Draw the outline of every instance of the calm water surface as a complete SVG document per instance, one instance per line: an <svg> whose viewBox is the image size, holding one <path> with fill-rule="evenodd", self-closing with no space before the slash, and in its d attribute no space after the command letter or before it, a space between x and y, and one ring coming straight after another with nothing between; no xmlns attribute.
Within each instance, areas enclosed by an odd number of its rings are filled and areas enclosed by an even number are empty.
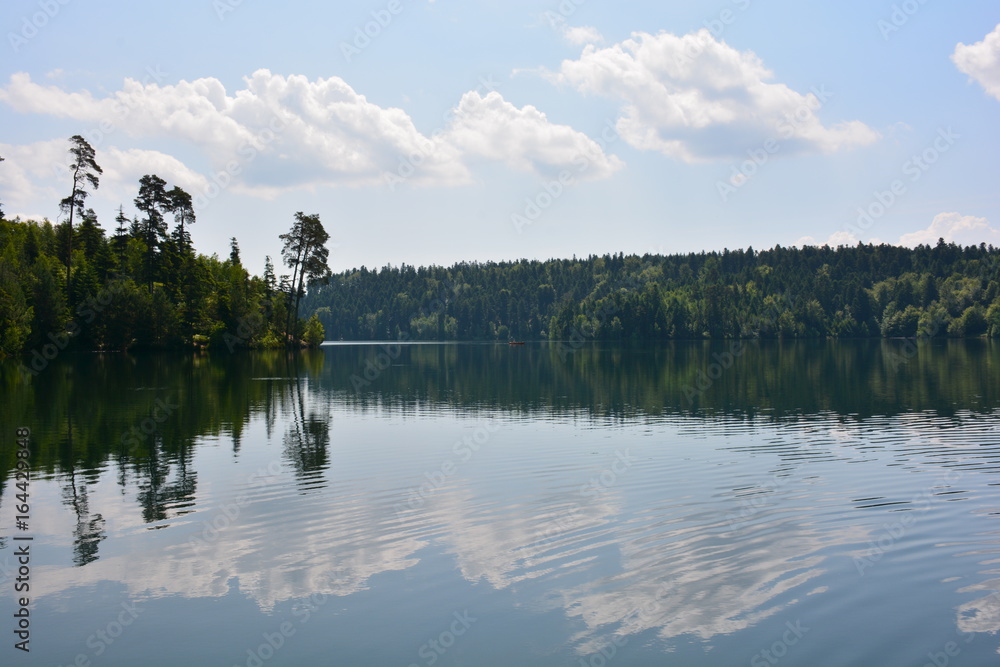
<svg viewBox="0 0 1000 667"><path fill-rule="evenodd" d="M26 382L14 362L0 367L0 649L2 665L374 665L616 665L779 665L979 666L1000 663L1000 345L979 341L908 344L892 341L792 343L684 344L660 347L443 345L336 344L310 354L66 355ZM15 650L17 549L30 535L30 654ZM17 530L16 428L32 429L29 530Z"/></svg>

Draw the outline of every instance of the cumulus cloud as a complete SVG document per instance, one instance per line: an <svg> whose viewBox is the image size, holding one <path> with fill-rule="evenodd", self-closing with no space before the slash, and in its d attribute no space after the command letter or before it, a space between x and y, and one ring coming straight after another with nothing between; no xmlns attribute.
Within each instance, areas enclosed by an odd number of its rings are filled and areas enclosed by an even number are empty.
<svg viewBox="0 0 1000 667"><path fill-rule="evenodd" d="M934 246L940 237L947 242L965 246L978 245L983 242L1000 248L1000 230L992 227L986 218L971 216L964 216L956 212L945 212L937 215L933 220L928 228L901 236L899 244L904 246L913 247L923 244Z"/></svg>
<svg viewBox="0 0 1000 667"><path fill-rule="evenodd" d="M958 43L951 58L958 69L980 84L985 89L987 93L1000 100L1000 24L981 41L971 45Z"/></svg>
<svg viewBox="0 0 1000 667"><path fill-rule="evenodd" d="M5 194L5 206L9 215L35 219L58 216L58 201L67 196L71 181L69 166L71 157L68 151L69 143L65 138L22 145L0 143L0 152L6 159L0 172L0 186ZM153 150L131 149L123 150L113 147L101 152L98 161L103 170L98 191L92 194L128 205L134 199L136 184L142 175L156 173L172 185L177 185L190 192L201 192L208 184L207 179L185 165L175 157ZM51 207L44 210L37 210L37 202L51 202Z"/></svg>
<svg viewBox="0 0 1000 667"><path fill-rule="evenodd" d="M687 162L745 157L746 150L759 147L771 139L778 142L782 154L815 152L829 153L877 141L879 134L858 120L825 126L816 113L831 94L821 87L803 95L783 84L771 82L774 75L753 52L738 52L705 29L680 37L664 32L658 34L634 33L631 39L604 49L588 44L577 60L564 60L558 73L551 76L553 81L570 84L582 92L622 101L622 115L617 124L618 131L629 144L641 150L655 150Z"/></svg>
<svg viewBox="0 0 1000 667"><path fill-rule="evenodd" d="M587 164L587 178L605 178L621 168L623 164L616 156L607 156L595 141L568 126L552 124L544 114L530 104L520 109L503 99L498 92L490 92L484 97L474 91L465 94L457 108L452 126L445 136L445 141L466 154L503 162L515 170L551 173L572 165Z"/></svg>
<svg viewBox="0 0 1000 667"><path fill-rule="evenodd" d="M581 151L592 151L597 144L569 127L552 124L534 107L515 108L494 91L484 98L477 93L464 95L448 126L430 137L420 133L407 113L400 108L383 108L369 101L339 77L311 80L301 75L281 76L262 68L244 79L245 87L230 94L215 77L164 85L127 79L121 89L105 97L96 97L88 91L70 92L53 85L39 85L26 73L13 74L7 86L0 89L0 101L20 112L54 115L87 123L89 131L80 132L104 153L107 139L120 146L125 137L142 140L167 138L194 148L210 165L214 174L227 171L232 191L268 197L302 187L380 185L403 164L416 165L410 184L448 186L472 182L466 157L497 159L519 169L567 168ZM127 164L167 162L147 151L126 151L117 156L125 173ZM609 175L621 164L606 155L599 148L592 176ZM206 178L186 173L179 165L170 165L178 175L177 182L206 183Z"/></svg>

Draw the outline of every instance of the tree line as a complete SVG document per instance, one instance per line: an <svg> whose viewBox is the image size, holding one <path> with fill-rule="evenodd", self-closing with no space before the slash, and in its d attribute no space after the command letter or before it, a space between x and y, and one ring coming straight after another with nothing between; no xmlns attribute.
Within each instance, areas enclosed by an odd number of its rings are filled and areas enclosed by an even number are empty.
<svg viewBox="0 0 1000 667"><path fill-rule="evenodd" d="M306 311L316 314L330 339L417 340L494 340L521 339L643 341L680 339L914 337L1000 336L1000 249L983 245L963 247L940 240L935 246L923 245L913 249L883 244L833 248L819 247L732 250L669 255L638 255L610 254L584 258L498 262L462 262L449 267L387 266L379 270L353 269L333 275L327 283L309 291L303 302Z"/></svg>
<svg viewBox="0 0 1000 667"><path fill-rule="evenodd" d="M888 245L755 249L666 255L609 254L584 258L495 262L461 262L448 267L387 266L373 271L363 266L333 275L328 266L327 233L318 215L296 213L290 232L281 235L281 258L292 274L278 276L268 256L262 277L245 271L235 237L228 258L198 254L191 245L190 228L197 220L190 194L153 174L140 178L131 219L120 206L110 237L85 201L103 173L89 144L80 135L70 138L69 196L59 202L66 221L57 223L0 219L0 355L29 354L37 365L55 348L112 350L201 346L252 348L316 345L325 340L492 340L523 339L639 341L692 339L1000 336L1000 249L984 245L963 247L944 241L911 249Z"/></svg>
<svg viewBox="0 0 1000 667"><path fill-rule="evenodd" d="M329 277L327 241L329 237L318 215L296 212L290 231L280 236L282 258L291 275L277 275L268 256L263 277L251 275L242 265L237 238L232 238L227 259L195 253L189 229L197 220L191 195L152 173L140 178L131 219L120 205L112 234L106 234L92 208L85 207L88 195L99 187L102 170L91 145L77 134L70 139L69 195L58 203L64 222L7 220L0 209L0 356L29 353L34 370L63 349L112 350L206 346L236 348L317 345L325 338L318 318L299 318L301 298L309 284Z"/></svg>

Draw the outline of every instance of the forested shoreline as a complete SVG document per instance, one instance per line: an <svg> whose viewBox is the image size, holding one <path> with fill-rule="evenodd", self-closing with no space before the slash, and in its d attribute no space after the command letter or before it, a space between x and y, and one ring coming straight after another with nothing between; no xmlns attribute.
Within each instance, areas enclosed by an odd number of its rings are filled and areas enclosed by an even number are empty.
<svg viewBox="0 0 1000 667"><path fill-rule="evenodd" d="M1000 249L943 243L911 249L896 246L812 247L635 256L619 254L569 259L458 263L452 266L357 268L330 275L322 269L277 276L268 257L263 276L252 275L243 267L236 238L226 259L197 253L174 235L158 235L155 255L149 252L143 220L118 215L116 231L108 237L88 208L70 236L67 223L0 220L0 355L44 356L45 346L83 350L177 349L186 347L275 348L334 340L586 340L633 341L754 338L957 337L1000 336ZM73 267L67 290L65 256L71 251ZM293 231L303 222L319 218L298 213Z"/></svg>
<svg viewBox="0 0 1000 667"><path fill-rule="evenodd" d="M522 339L636 341L687 339L764 338L949 337L1000 336L1000 249L985 245L962 247L939 240L938 245L909 248L887 245L754 249L669 255L604 255L585 258L476 263L464 262L448 267L389 266L373 271L364 267L334 274L325 285L316 285L303 300L304 312L317 314L330 340L493 340Z"/></svg>
<svg viewBox="0 0 1000 667"><path fill-rule="evenodd" d="M0 219L0 356L27 355L35 371L62 350L123 350L213 347L230 349L316 346L324 340L571 340L645 341L699 339L1000 336L1000 249L984 245L963 247L943 241L914 248L886 245L753 249L666 255L609 254L584 258L458 263L452 266L361 268L332 274L328 265L327 233L317 214L295 213L289 233L279 235L282 262L292 273L278 276L269 256L262 277L245 270L235 237L227 259L197 253L191 245L190 227L197 221L191 195L151 173L140 178L131 218L120 207L109 236L85 200L99 186L101 170L92 147L79 135L70 138L69 195L58 203L67 219L59 223Z"/></svg>
<svg viewBox="0 0 1000 667"><path fill-rule="evenodd" d="M298 316L301 299L309 283L329 276L327 240L329 236L316 214L295 213L289 232L279 235L283 264L291 269L291 275L277 275L268 256L263 277L253 276L243 267L237 239L231 238L228 258L198 254L192 246L190 228L197 221L191 195L152 173L140 178L134 203L137 213L130 217L119 206L112 235L108 236L92 208L86 208L87 195L98 188L102 172L91 144L77 134L70 139L67 185L70 195L58 202L64 222L7 220L0 210L0 357L25 354L28 372L36 373L63 350L118 350L223 347L230 349L317 346L325 335L316 317L306 321Z"/></svg>

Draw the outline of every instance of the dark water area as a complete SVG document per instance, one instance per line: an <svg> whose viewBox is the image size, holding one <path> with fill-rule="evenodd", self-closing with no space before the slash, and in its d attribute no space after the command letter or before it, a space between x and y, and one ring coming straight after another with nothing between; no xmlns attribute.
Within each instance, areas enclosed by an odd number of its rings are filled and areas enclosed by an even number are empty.
<svg viewBox="0 0 1000 667"><path fill-rule="evenodd" d="M336 343L311 352L65 355L28 378L14 359L0 363L0 628L0 665L197 665L856 665L987 665L1000 659L1000 343L984 341L857 341L676 343L656 346ZM30 654L15 648L21 595L30 597ZM19 552L30 544L30 590L18 592ZM31 429L24 448L18 446L18 428Z"/></svg>

